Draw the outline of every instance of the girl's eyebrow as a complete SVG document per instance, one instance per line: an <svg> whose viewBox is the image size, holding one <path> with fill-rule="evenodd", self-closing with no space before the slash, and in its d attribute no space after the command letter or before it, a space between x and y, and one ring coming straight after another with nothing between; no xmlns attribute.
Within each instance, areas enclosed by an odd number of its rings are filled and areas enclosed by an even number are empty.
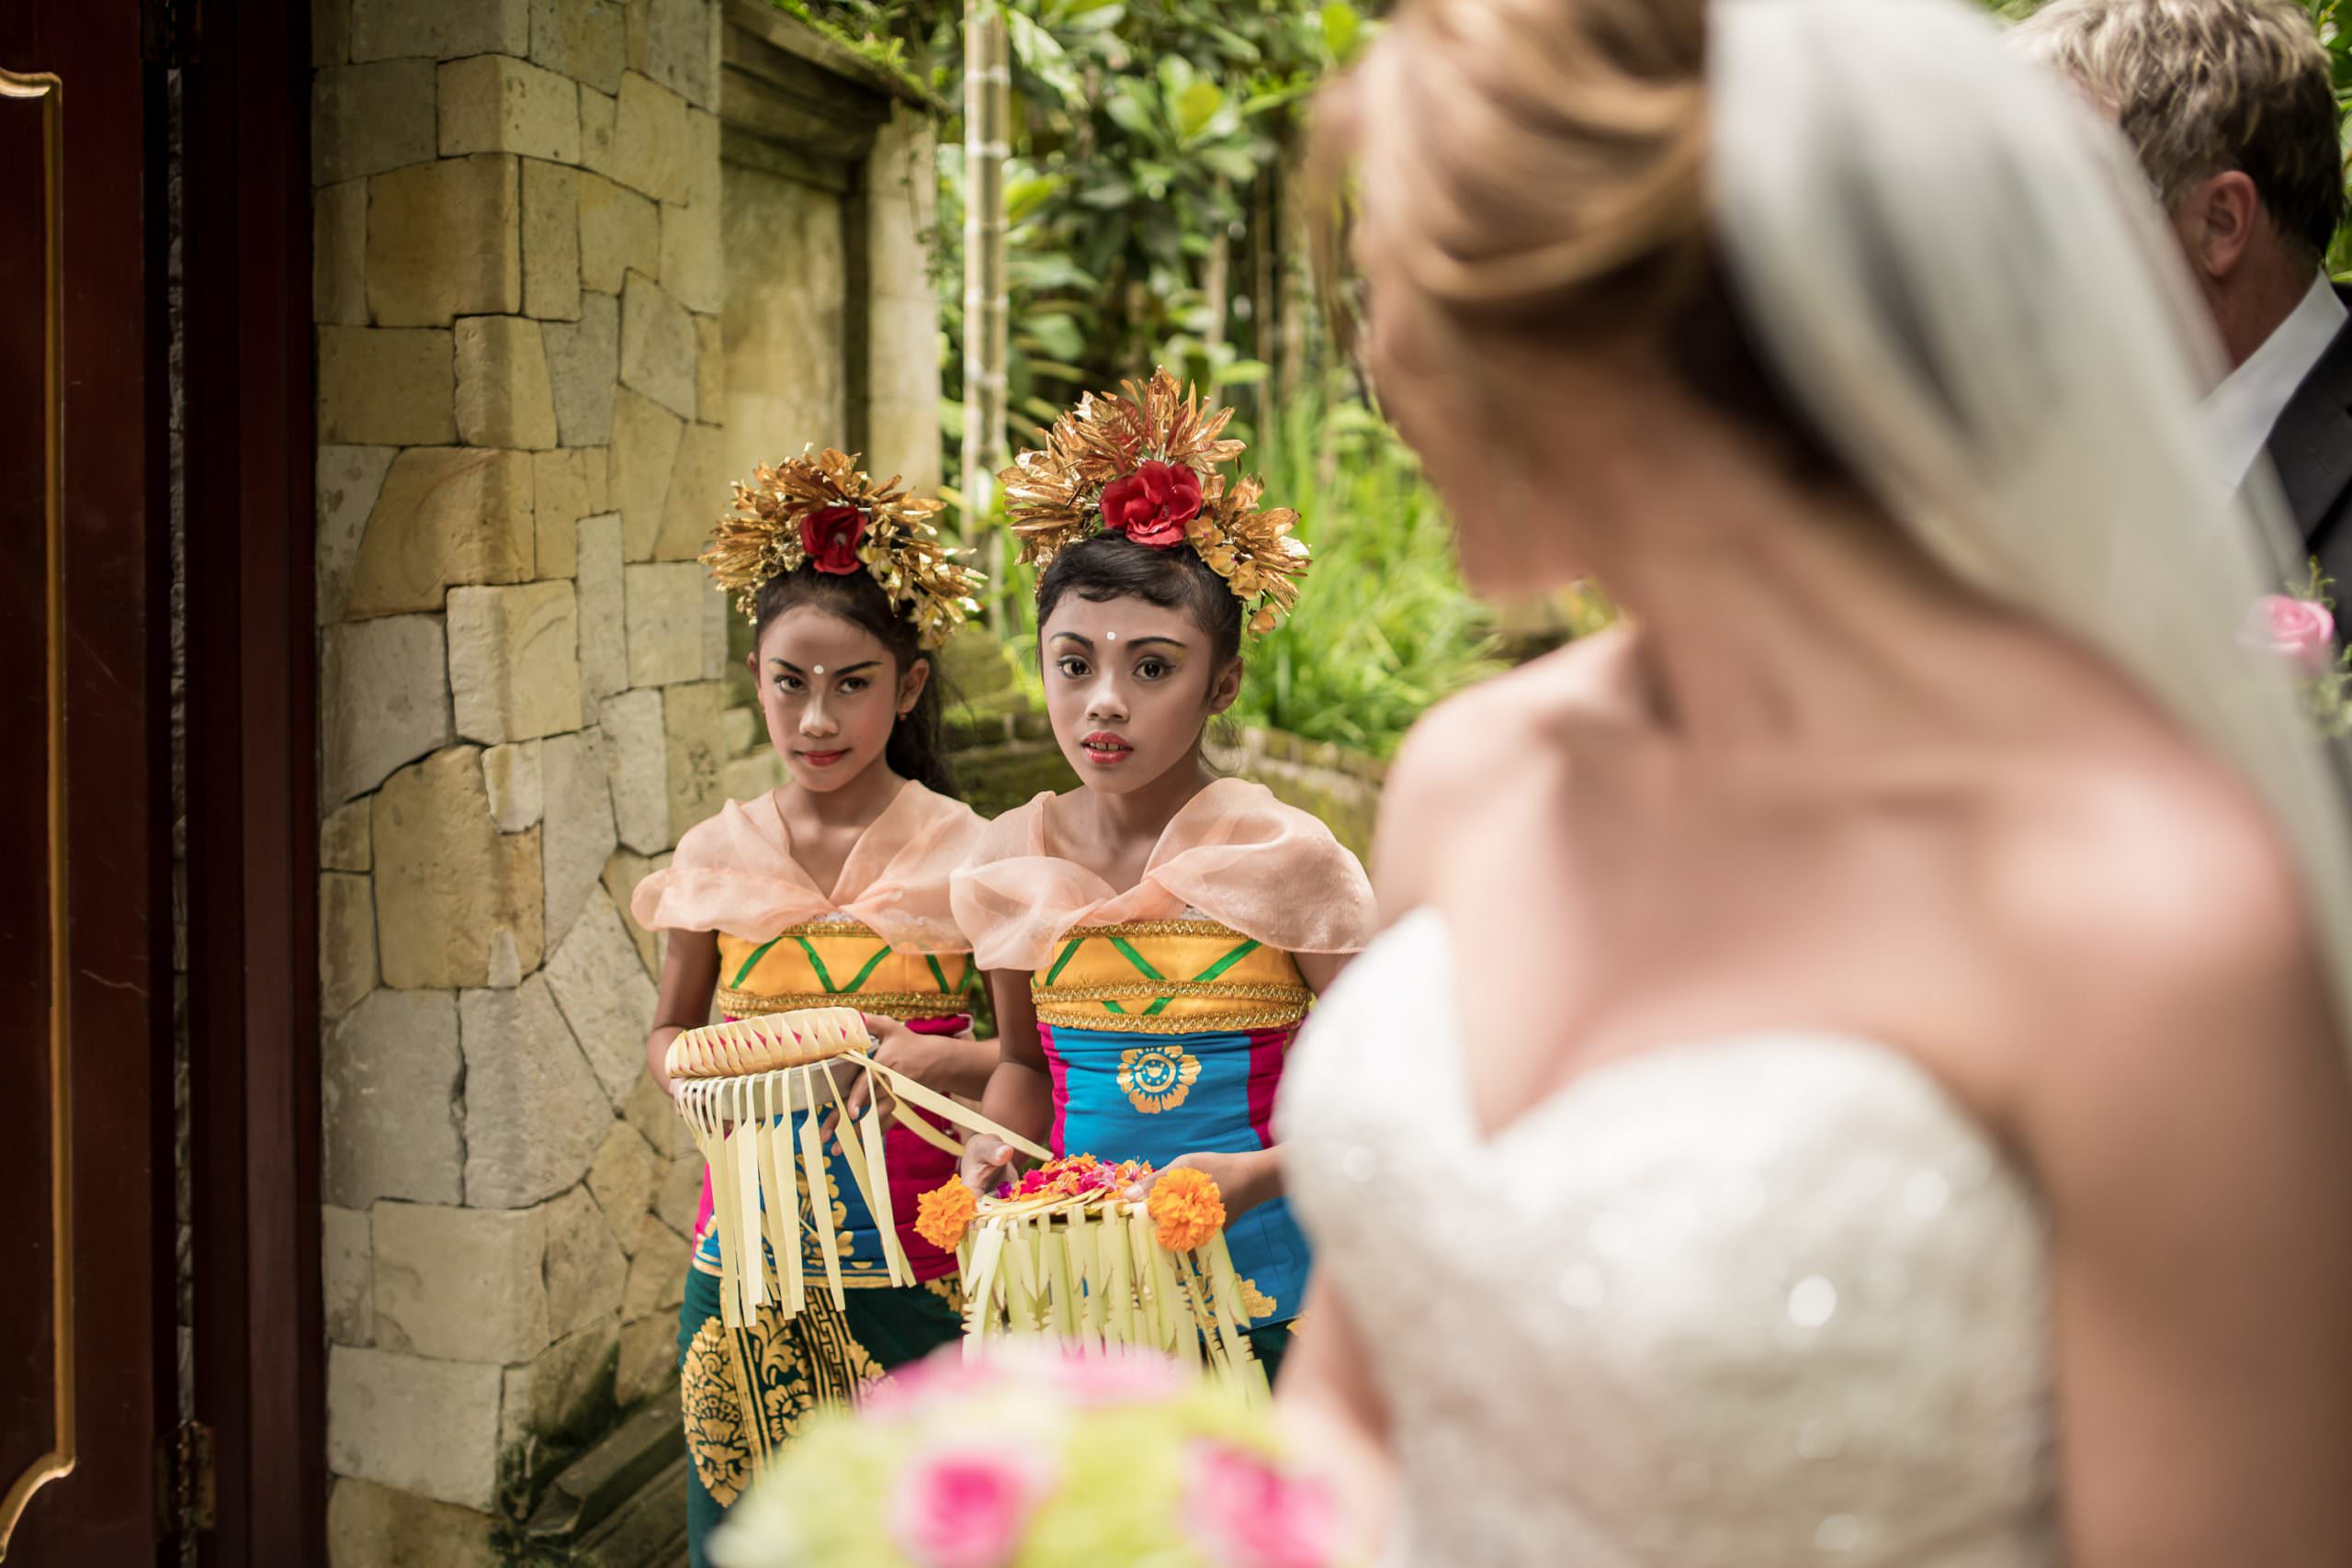
<svg viewBox="0 0 2352 1568"><path fill-rule="evenodd" d="M1147 647L1159 646L1183 651L1189 649L1189 644L1181 638L1168 636L1149 635L1134 638L1125 644L1130 649ZM1092 639L1073 631L1065 630L1052 635L1051 640L1057 643L1069 642L1090 652L1096 647Z"/></svg>
<svg viewBox="0 0 2352 1568"><path fill-rule="evenodd" d="M880 660L866 660L859 663L835 669L832 672L837 676L844 676L876 668ZM795 674L804 673L801 668L778 656L771 656L768 662Z"/></svg>

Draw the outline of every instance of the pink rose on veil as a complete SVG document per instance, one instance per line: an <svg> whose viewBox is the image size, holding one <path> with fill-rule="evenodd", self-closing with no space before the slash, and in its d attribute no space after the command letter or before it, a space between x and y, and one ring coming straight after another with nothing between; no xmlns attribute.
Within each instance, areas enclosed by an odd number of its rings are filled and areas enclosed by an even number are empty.
<svg viewBox="0 0 2352 1568"><path fill-rule="evenodd" d="M2259 600L2252 609L2239 640L2247 647L2270 651L2292 663L2301 672L2313 677L2324 672L2334 658L2335 619L2324 604L2286 594L2270 594Z"/></svg>

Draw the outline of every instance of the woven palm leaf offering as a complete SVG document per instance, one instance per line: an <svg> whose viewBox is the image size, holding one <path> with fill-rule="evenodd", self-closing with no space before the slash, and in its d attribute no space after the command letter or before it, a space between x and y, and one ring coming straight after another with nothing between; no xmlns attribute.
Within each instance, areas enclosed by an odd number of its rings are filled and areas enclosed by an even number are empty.
<svg viewBox="0 0 2352 1568"><path fill-rule="evenodd" d="M1227 1214L1216 1182L1204 1172L1182 1168L1162 1173L1141 1203L1125 1194L1155 1174L1148 1163L1103 1161L1084 1154L1046 1161L982 1198L958 1180L921 1197L916 1231L933 1244L958 1252L968 1350L1001 1337L1041 1334L1084 1350L1157 1350L1231 1383L1253 1404L1269 1396L1268 1381L1248 1340L1250 1288L1235 1270L1223 1233Z"/></svg>
<svg viewBox="0 0 2352 1568"><path fill-rule="evenodd" d="M664 1059L679 1112L692 1129L709 1172L721 1261L721 1315L729 1330L754 1322L763 1303L786 1319L803 1310L810 1286L801 1241L813 1233L827 1290L836 1308L846 1308L831 1204L801 1201L801 1192L826 1193L830 1158L820 1127L828 1113L839 1116L838 1158L876 1224L891 1284L911 1285L915 1279L898 1238L885 1160L885 1119L896 1121L936 1145L960 1155L961 1141L931 1120L998 1136L1035 1158L1046 1158L1047 1151L875 1059L863 1016L853 1008L814 1008L736 1020L678 1034ZM847 1088L865 1077L866 1110L856 1119L846 1115Z"/></svg>

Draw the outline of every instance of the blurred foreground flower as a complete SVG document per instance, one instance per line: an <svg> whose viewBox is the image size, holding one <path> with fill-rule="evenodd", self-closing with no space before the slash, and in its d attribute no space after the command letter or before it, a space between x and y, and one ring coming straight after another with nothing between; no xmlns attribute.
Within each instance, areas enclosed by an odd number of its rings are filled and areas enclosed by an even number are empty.
<svg viewBox="0 0 2352 1568"><path fill-rule="evenodd" d="M1341 1520L1329 1491L1292 1468L1270 1420L1245 1408L1236 1394L1149 1352L1066 1354L1042 1340L992 1345L978 1356L954 1346L891 1378L859 1412L834 1411L814 1418L742 1501L711 1547L718 1568L1339 1568L1356 1560L1340 1550Z"/></svg>

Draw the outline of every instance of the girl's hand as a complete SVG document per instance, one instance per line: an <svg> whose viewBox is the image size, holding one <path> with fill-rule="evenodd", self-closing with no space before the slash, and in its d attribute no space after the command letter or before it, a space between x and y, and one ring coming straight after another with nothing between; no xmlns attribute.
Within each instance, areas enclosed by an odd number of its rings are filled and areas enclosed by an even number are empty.
<svg viewBox="0 0 2352 1568"><path fill-rule="evenodd" d="M876 1015L862 1015L871 1043L865 1053L871 1059L929 1087L939 1088L937 1081L953 1060L951 1047L942 1044L959 1037L929 1035L914 1032L901 1021ZM836 1064L826 1069L842 1088L842 1108L853 1121L863 1116L869 1102L868 1084L878 1087L886 1113L890 1106L888 1082L877 1076ZM820 1142L833 1142L842 1113L830 1111L820 1124Z"/></svg>
<svg viewBox="0 0 2352 1568"><path fill-rule="evenodd" d="M1157 1170L1154 1175L1126 1190L1129 1201L1147 1201L1151 1187L1169 1171L1190 1168L1204 1172L1217 1184L1229 1223L1241 1214L1280 1195L1281 1188L1276 1151L1269 1149L1238 1154L1204 1152L1185 1155Z"/></svg>
<svg viewBox="0 0 2352 1568"><path fill-rule="evenodd" d="M992 1134L976 1133L967 1137L960 1169L961 1179L978 1194L985 1195L1001 1182L1012 1178L1013 1166L1020 1156L1012 1146Z"/></svg>

